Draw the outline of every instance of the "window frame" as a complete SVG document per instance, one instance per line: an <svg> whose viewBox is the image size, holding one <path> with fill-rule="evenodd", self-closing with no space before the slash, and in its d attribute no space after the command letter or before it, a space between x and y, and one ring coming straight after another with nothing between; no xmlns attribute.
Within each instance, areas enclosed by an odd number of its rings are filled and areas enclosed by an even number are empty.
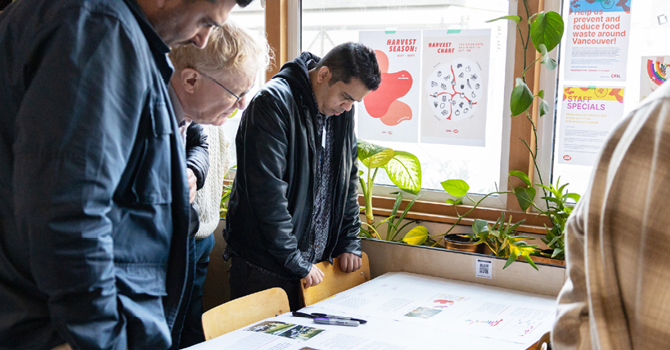
<svg viewBox="0 0 670 350"><path fill-rule="evenodd" d="M272 70L267 73L267 80L278 72L279 68L291 57L296 57L300 52L300 40L301 0L267 0L265 4L266 8L266 31L269 44L275 52L276 61ZM537 176L527 149L520 138L534 142L531 123L523 117L511 118L507 115L503 115L503 139L501 159L501 173L499 187L501 191L507 190L507 173L512 170L519 170L527 173L533 178ZM522 212L513 193L496 198L488 198L465 219L461 223L470 224L477 218L492 221L496 221L502 211L515 216L515 220L526 219L525 225L520 228L525 232L545 234L545 225L550 225L549 219L530 212ZM421 199L417 200L407 216L408 218L445 223L454 223L457 219L455 208L445 203L450 195L436 191L422 191ZM537 126L540 147L539 166L543 179L550 181L553 147L553 130L555 114L555 106L550 106L550 112L544 117L538 120L536 107L532 114ZM515 62L507 65L506 76L520 76L523 69L523 46L517 39L518 32L514 23L508 22L508 39L507 62ZM558 70L551 72L538 66L526 72L526 78L533 93L543 89L548 96L556 96L556 82ZM374 190L373 205L376 214L389 215L395 199L391 192L398 191L394 187L377 185ZM543 10L561 12L561 0L527 0L528 12L535 13ZM515 14L523 10L523 1L509 0L510 14ZM513 79L506 77L505 96L509 96L513 87ZM522 184L519 179L509 179L514 187ZM504 108L509 111L509 99L505 98ZM458 209L460 213L469 209L467 204ZM528 28L521 25L521 32L526 36ZM363 197L359 194L359 203L364 204ZM410 201L405 200L401 206L401 210ZM470 194L477 200L477 194ZM538 206L543 204L536 199ZM535 58L529 56L529 61Z"/></svg>

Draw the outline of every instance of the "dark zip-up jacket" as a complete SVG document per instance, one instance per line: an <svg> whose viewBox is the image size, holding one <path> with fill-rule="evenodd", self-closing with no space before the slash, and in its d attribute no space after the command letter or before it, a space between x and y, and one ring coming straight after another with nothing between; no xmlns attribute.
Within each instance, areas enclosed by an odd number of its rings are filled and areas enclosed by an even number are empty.
<svg viewBox="0 0 670 350"><path fill-rule="evenodd" d="M316 141L315 119L318 111L308 74L320 59L306 52L291 62L285 64L277 75L254 97L245 111L236 138L237 160L237 172L230 199L224 236L232 252L253 264L280 275L296 279L305 277L311 269L311 263L301 258L300 250L306 250L312 230L311 220L314 196L314 173L316 166ZM345 252L361 255L359 234L360 226L357 186L358 182L357 145L354 130L354 109L333 117L334 138L333 157L336 161L334 191L332 213L328 243L323 257L329 260Z"/></svg>
<svg viewBox="0 0 670 350"><path fill-rule="evenodd" d="M170 345L170 332L184 288L187 265L187 233L189 209L184 146L179 136L166 85L173 71L166 55L168 48L154 31L134 0L22 0L10 4L0 16L0 202L0 349L48 349L66 342L76 349L167 349Z"/></svg>

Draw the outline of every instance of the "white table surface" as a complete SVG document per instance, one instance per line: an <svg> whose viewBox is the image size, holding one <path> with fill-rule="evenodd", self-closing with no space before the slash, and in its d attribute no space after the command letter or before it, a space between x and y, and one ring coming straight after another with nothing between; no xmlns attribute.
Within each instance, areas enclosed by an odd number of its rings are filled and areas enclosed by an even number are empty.
<svg viewBox="0 0 670 350"><path fill-rule="evenodd" d="M389 273L299 311L307 313L317 312L366 319L368 323L355 327L316 324L309 318L294 317L289 313L265 320L189 348L191 350L294 350L364 350L439 349L455 349L474 350L478 349L515 350L526 349L552 328L555 311L555 298L476 284L407 273Z"/></svg>

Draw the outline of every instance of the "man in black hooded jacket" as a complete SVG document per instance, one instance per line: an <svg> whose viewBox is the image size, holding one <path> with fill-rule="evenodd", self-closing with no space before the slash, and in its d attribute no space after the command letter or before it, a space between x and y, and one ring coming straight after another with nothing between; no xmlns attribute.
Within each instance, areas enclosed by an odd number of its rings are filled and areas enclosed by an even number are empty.
<svg viewBox="0 0 670 350"><path fill-rule="evenodd" d="M236 139L238 169L230 200L224 236L228 244L224 258L233 258L230 273L231 298L236 298L269 288L280 287L287 292L292 310L298 309L300 279L305 278L307 288L322 282L323 273L313 264L336 257L341 257L341 269L351 273L361 267L359 204L357 198L358 168L353 103L362 100L369 92L378 88L381 81L381 74L374 51L359 43L345 43L335 47L322 59L308 52L285 64L277 75L272 78L251 101L242 118Z"/></svg>

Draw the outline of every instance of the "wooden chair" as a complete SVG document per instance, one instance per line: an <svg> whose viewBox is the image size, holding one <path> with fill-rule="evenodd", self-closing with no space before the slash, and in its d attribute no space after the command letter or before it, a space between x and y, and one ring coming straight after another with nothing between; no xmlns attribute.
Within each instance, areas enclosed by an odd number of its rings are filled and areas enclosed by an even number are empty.
<svg viewBox="0 0 670 350"><path fill-rule="evenodd" d="M526 350L547 350L551 348L549 346L550 342L550 332L546 332L539 340Z"/></svg>
<svg viewBox="0 0 670 350"><path fill-rule="evenodd" d="M340 258L335 258L332 265L327 260L316 265L324 274L323 280L319 285L308 288L304 288L304 278L301 282L301 286L303 306L309 306L341 292L356 286L370 280L370 273L369 262L367 254L362 252L362 265L360 269L354 272L350 273L343 272L340 267Z"/></svg>
<svg viewBox="0 0 670 350"><path fill-rule="evenodd" d="M280 288L272 288L227 302L212 309L204 313L202 317L203 328L206 340L211 339L267 318L283 314L290 311L289 301L286 292Z"/></svg>

